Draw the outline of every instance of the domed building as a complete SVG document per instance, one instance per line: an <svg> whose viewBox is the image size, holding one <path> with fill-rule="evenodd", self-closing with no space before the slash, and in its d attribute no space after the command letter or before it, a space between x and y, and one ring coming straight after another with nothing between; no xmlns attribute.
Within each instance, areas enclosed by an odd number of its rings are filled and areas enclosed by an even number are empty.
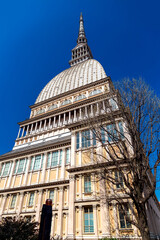
<svg viewBox="0 0 160 240"><path fill-rule="evenodd" d="M52 214L51 237L58 237L70 239L95 239L113 236L114 237L123 237L128 236L138 239L138 229L134 226L128 226L125 220L122 224L117 206L114 202L103 201L101 196L104 188L104 181L98 181L98 172L95 161L94 152L100 151L101 147L96 142L90 131L84 123L87 117L94 118L103 114L106 109L105 101L112 105L112 83L110 77L107 76L102 66L98 61L93 59L85 34L82 15L80 15L80 22L79 33L76 46L72 51L72 57L69 63L70 67L57 75L43 88L36 100L34 105L30 106L31 110L30 118L24 121L19 123L19 131L12 151L0 156L0 217L12 217L16 215L40 221L42 205L48 198L52 199Z"/></svg>

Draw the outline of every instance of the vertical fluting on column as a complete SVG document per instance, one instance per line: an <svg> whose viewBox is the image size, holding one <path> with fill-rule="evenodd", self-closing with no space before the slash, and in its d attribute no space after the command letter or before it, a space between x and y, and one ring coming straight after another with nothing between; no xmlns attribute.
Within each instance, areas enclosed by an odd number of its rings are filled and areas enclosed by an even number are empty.
<svg viewBox="0 0 160 240"><path fill-rule="evenodd" d="M75 177L71 175L70 177L70 181L69 196L69 218L68 233L68 239L74 239L75 229L75 208L74 204L75 196Z"/></svg>
<svg viewBox="0 0 160 240"><path fill-rule="evenodd" d="M110 235L110 220L109 211L109 207L107 199L106 186L106 180L102 179L100 182L100 204L101 214L102 230L102 236L105 237L109 237Z"/></svg>
<svg viewBox="0 0 160 240"><path fill-rule="evenodd" d="M62 213L63 205L63 187L60 187L59 190L59 200L58 215L58 227L57 231L58 235L62 236L62 225L63 217Z"/></svg>
<svg viewBox="0 0 160 240"><path fill-rule="evenodd" d="M19 195L19 199L20 197L19 201L17 213L19 216L21 214L23 202L24 192L20 192Z"/></svg>
<svg viewBox="0 0 160 240"><path fill-rule="evenodd" d="M38 223L40 219L40 213L42 205L42 202L43 190L41 189L40 188L38 196L38 200L36 212L36 217L35 219Z"/></svg>
<svg viewBox="0 0 160 240"><path fill-rule="evenodd" d="M115 231L116 237L119 237L118 223L117 209L117 203L115 201L112 203L113 209L113 216Z"/></svg>
<svg viewBox="0 0 160 240"><path fill-rule="evenodd" d="M94 224L94 228L95 236L97 239L98 235L98 228L97 215L97 205L95 205L97 204L93 205L93 214Z"/></svg>

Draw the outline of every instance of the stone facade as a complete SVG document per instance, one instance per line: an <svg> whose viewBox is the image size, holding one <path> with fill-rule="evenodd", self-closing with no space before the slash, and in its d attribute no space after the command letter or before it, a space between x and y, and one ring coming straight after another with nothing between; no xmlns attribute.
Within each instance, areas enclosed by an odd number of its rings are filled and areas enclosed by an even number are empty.
<svg viewBox="0 0 160 240"><path fill-rule="evenodd" d="M113 201L106 201L107 198L101 196L103 191L108 195L112 194L112 190L107 186L105 180L97 181L99 170L95 162L93 151L103 153L102 146L91 139L89 145L81 136L88 131L88 127L81 123L88 117L90 118L102 116L106 110L106 103L111 104L112 95L111 88L112 84L111 80L106 74L100 63L92 59L92 54L87 44L83 26L83 19L81 15L80 22L80 31L77 43L77 47L73 49L72 59L70 63L72 67L59 74L49 82L39 95L34 105L31 106L31 114L29 119L19 123L20 127L16 141L12 151L1 156L0 157L0 218L18 216L24 216L40 222L40 217L42 206L46 199L51 198L53 203L53 212L51 234L52 237L60 236L64 239L95 239L107 237L122 237L138 239L140 236L138 231L133 225L129 228L120 226L119 212L117 202ZM154 234L160 235L158 224L160 224L160 209L155 199L151 199L148 206L148 213L151 231ZM117 115L117 122L123 122L122 118ZM154 209L155 213L153 218L152 210ZM114 170L114 166L112 166L110 171ZM86 53L85 48L89 49Z"/></svg>

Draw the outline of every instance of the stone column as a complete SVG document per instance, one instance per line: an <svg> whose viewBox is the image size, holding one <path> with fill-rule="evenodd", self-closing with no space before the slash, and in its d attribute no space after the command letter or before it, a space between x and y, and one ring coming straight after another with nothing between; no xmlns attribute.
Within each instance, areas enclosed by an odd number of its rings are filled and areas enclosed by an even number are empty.
<svg viewBox="0 0 160 240"><path fill-rule="evenodd" d="M38 122L36 122L35 129L35 134L37 132L37 128Z"/></svg>
<svg viewBox="0 0 160 240"><path fill-rule="evenodd" d="M10 188L11 181L13 176L13 172L15 167L16 161L11 161L10 169L9 172L9 176L6 188Z"/></svg>
<svg viewBox="0 0 160 240"><path fill-rule="evenodd" d="M56 214L54 213L53 212L52 217L51 228L51 232L50 236L51 238L54 237L54 232L55 222L55 218Z"/></svg>
<svg viewBox="0 0 160 240"><path fill-rule="evenodd" d="M41 131L42 123L42 121L40 121L39 131Z"/></svg>
<svg viewBox="0 0 160 240"><path fill-rule="evenodd" d="M20 137L21 127L20 127L18 132L17 139Z"/></svg>
<svg viewBox="0 0 160 240"><path fill-rule="evenodd" d="M109 237L110 235L110 224L109 207L107 200L106 202L107 197L106 188L106 179L105 181L104 179L100 181L100 199L101 197L100 202L101 215L102 229L102 235L105 239L105 237Z"/></svg>
<svg viewBox="0 0 160 240"><path fill-rule="evenodd" d="M27 127L26 134L27 137L29 129L29 124Z"/></svg>
<svg viewBox="0 0 160 240"><path fill-rule="evenodd" d="M76 114L76 110L74 110L74 117L73 122L76 122L77 121Z"/></svg>
<svg viewBox="0 0 160 240"><path fill-rule="evenodd" d="M24 126L23 129L21 137L23 137L25 128Z"/></svg>
<svg viewBox="0 0 160 240"><path fill-rule="evenodd" d="M44 159L43 163L42 172L41 182L44 183L45 181L45 176L47 165L47 152L45 152L44 155Z"/></svg>
<svg viewBox="0 0 160 240"><path fill-rule="evenodd" d="M98 234L98 228L97 215L97 206L95 205L93 205L93 212L94 226L95 237L97 240Z"/></svg>
<svg viewBox="0 0 160 240"><path fill-rule="evenodd" d="M93 115L93 104L91 104L91 112L90 116L93 117L94 113Z"/></svg>
<svg viewBox="0 0 160 240"><path fill-rule="evenodd" d="M82 175L80 173L79 178L79 198L82 199Z"/></svg>
<svg viewBox="0 0 160 240"><path fill-rule="evenodd" d="M54 120L53 127L56 127L56 116L54 116Z"/></svg>
<svg viewBox="0 0 160 240"><path fill-rule="evenodd" d="M68 239L74 239L75 229L75 208L74 204L75 196L75 178L74 176L70 176L70 181L69 196L69 218L68 233Z"/></svg>
<svg viewBox="0 0 160 240"><path fill-rule="evenodd" d="M44 132L46 129L46 122L47 120L45 118L44 125Z"/></svg>
<svg viewBox="0 0 160 240"><path fill-rule="evenodd" d="M51 118L49 118L48 130L49 129L51 129Z"/></svg>
<svg viewBox="0 0 160 240"><path fill-rule="evenodd" d="M54 208L56 208L57 202L57 188L55 188L54 191Z"/></svg>
<svg viewBox="0 0 160 240"><path fill-rule="evenodd" d="M69 110L69 118L68 123L71 123L71 112Z"/></svg>
<svg viewBox="0 0 160 240"><path fill-rule="evenodd" d="M91 173L91 182L92 186L91 184L92 188L93 196L95 199L96 195L96 190L95 177L95 173Z"/></svg>
<svg viewBox="0 0 160 240"><path fill-rule="evenodd" d="M59 115L58 126L61 126L61 115Z"/></svg>
<svg viewBox="0 0 160 240"><path fill-rule="evenodd" d="M97 103L97 108L96 115L99 115L99 103Z"/></svg>
<svg viewBox="0 0 160 240"><path fill-rule="evenodd" d="M5 206L7 197L7 194L3 194L2 204L1 205L0 216L0 220L2 220L2 215L4 211Z"/></svg>
<svg viewBox="0 0 160 240"><path fill-rule="evenodd" d="M118 223L117 210L117 206L116 202L113 202L113 216L115 231L116 237L119 237Z"/></svg>
<svg viewBox="0 0 160 240"><path fill-rule="evenodd" d="M79 112L79 120L83 119L82 118L82 109L80 107Z"/></svg>
<svg viewBox="0 0 160 240"><path fill-rule="evenodd" d="M88 110L86 105L85 107L85 118L89 117L88 116Z"/></svg>
<svg viewBox="0 0 160 240"><path fill-rule="evenodd" d="M24 192L20 192L19 196L18 197L20 198L19 201L17 213L17 215L21 215L20 214L22 210L23 201L24 193Z"/></svg>
<svg viewBox="0 0 160 240"><path fill-rule="evenodd" d="M24 182L23 180L24 183L23 184L24 186L27 185L27 180L29 169L31 162L31 156L29 156L27 160L26 168L24 178Z"/></svg>
<svg viewBox="0 0 160 240"><path fill-rule="evenodd" d="M64 113L64 118L63 123L65 126L66 122L66 113Z"/></svg>
<svg viewBox="0 0 160 240"><path fill-rule="evenodd" d="M36 212L36 217L35 219L38 223L40 220L40 214L42 203L43 190L41 188L39 191L38 200Z"/></svg>
<svg viewBox="0 0 160 240"><path fill-rule="evenodd" d="M32 134L33 128L33 122L31 126L30 134Z"/></svg>
<svg viewBox="0 0 160 240"><path fill-rule="evenodd" d="M74 166L75 166L75 157L76 143L76 136L74 131L71 136L71 167Z"/></svg>
<svg viewBox="0 0 160 240"><path fill-rule="evenodd" d="M80 223L79 232L80 237L82 237L83 233L83 206L79 206L79 219Z"/></svg>
<svg viewBox="0 0 160 240"><path fill-rule="evenodd" d="M62 236L62 228L63 216L62 212L63 206L63 187L60 187L59 190L60 191L59 196L59 201L58 216L58 224L57 228L58 226L57 230L57 234L61 236Z"/></svg>

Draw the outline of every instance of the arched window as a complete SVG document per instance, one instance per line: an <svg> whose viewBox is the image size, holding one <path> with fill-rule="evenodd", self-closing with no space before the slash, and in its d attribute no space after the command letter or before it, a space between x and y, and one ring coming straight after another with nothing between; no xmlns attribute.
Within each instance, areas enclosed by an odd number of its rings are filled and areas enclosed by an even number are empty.
<svg viewBox="0 0 160 240"><path fill-rule="evenodd" d="M71 101L71 100L68 99L68 100L63 101L61 105L61 106L66 105L72 102Z"/></svg>
<svg viewBox="0 0 160 240"><path fill-rule="evenodd" d="M83 94L78 96L77 96L74 101L78 101L86 98L87 97Z"/></svg>
<svg viewBox="0 0 160 240"><path fill-rule="evenodd" d="M102 92L100 89L95 89L97 90L92 90L94 91L90 92L89 96L92 96L98 94Z"/></svg>
<svg viewBox="0 0 160 240"><path fill-rule="evenodd" d="M58 106L57 104L54 104L52 105L48 108L48 110L52 110L59 107Z"/></svg>

